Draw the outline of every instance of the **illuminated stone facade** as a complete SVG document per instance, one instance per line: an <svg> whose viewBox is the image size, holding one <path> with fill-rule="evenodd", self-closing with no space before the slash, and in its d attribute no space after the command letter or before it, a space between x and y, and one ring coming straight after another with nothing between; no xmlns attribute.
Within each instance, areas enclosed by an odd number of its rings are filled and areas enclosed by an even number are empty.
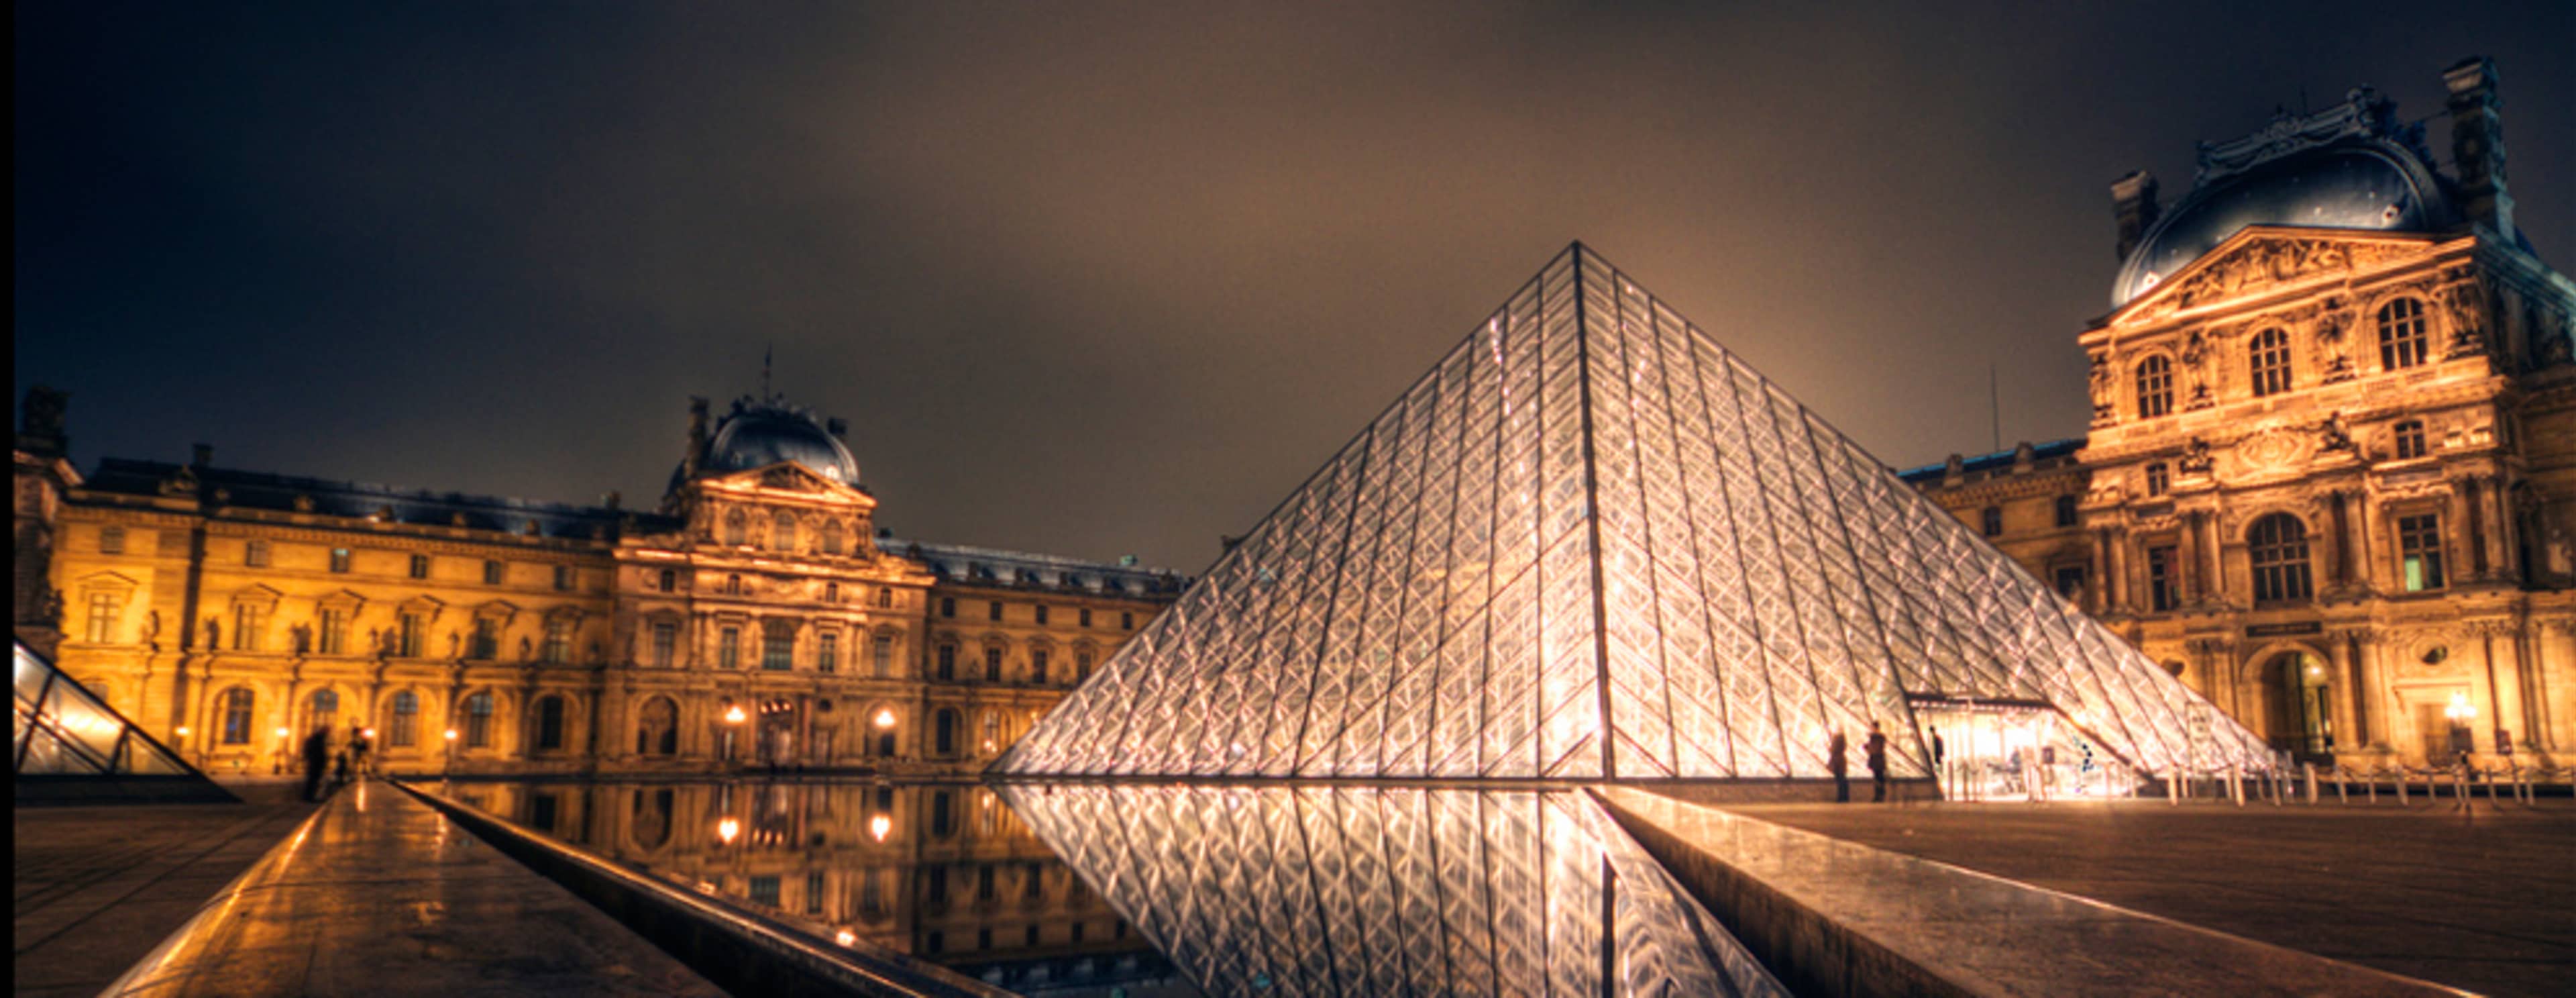
<svg viewBox="0 0 2576 998"><path fill-rule="evenodd" d="M2093 418L2088 437L1909 471L1905 477L2282 750L2364 766L2448 761L2460 734L2473 738L2479 765L2496 765L2506 742L2524 763L2576 750L2576 365L2570 362L2576 284L2541 262L2515 229L2505 185L2493 66L2473 59L2449 71L2456 176L2438 174L2416 128L2398 124L2390 104L2364 89L2319 115L2282 118L2248 140L2204 147L2196 188L2168 214L2158 211L2152 179L2136 174L2115 185L2123 261L2113 309L2077 337L2091 362ZM2455 703L2476 711L2467 732L2454 733Z"/></svg>
<svg viewBox="0 0 2576 998"><path fill-rule="evenodd" d="M891 538L875 526L875 507L833 425L773 401L743 401L711 428L703 401L694 410L684 459L659 510L567 506L218 469L204 447L187 466L107 458L84 479L64 459L60 396L31 397L16 454L19 631L54 649L61 668L210 773L275 770L310 727L372 725L381 762L397 772L670 772L768 766L930 774L977 771L1183 588L1168 572Z"/></svg>

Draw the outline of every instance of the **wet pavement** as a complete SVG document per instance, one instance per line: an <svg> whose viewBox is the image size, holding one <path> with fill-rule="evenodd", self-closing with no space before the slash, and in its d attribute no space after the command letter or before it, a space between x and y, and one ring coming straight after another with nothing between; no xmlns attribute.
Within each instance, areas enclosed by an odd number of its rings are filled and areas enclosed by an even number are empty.
<svg viewBox="0 0 2576 998"><path fill-rule="evenodd" d="M123 995L721 995L721 991L572 894L497 852L415 799L383 783L346 788L204 906L188 924L145 957L111 988Z"/></svg>
<svg viewBox="0 0 2576 998"><path fill-rule="evenodd" d="M1811 804L1730 805L1734 813L1974 870L2272 944L2500 997L2567 995L2576 976L2576 801L2543 797L2536 808L2478 800L2465 812L2447 797L2431 806L2419 796L2404 810L2384 794L2380 805L2337 805L2329 788L2322 804L2232 806L2204 801L2175 806L2154 802L1886 806Z"/></svg>
<svg viewBox="0 0 2576 998"><path fill-rule="evenodd" d="M13 991L20 996L92 996L198 912L204 902L286 836L313 808L300 799L300 781L222 781L242 802L16 808L13 814Z"/></svg>

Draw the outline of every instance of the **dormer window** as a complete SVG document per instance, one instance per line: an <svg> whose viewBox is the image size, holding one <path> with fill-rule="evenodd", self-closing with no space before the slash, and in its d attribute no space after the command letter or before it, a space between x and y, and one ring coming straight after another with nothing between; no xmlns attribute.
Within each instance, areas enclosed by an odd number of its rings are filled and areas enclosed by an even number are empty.
<svg viewBox="0 0 2576 998"><path fill-rule="evenodd" d="M2252 393L2260 397L2288 391L2291 385L2291 352L2288 334L2279 329L2268 329L2256 335L2249 346L2249 359Z"/></svg>

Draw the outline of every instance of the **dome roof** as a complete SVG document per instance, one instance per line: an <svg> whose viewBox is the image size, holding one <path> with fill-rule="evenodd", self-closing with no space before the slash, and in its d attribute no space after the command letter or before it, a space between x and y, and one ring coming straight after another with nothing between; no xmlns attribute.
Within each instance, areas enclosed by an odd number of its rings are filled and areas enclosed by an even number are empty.
<svg viewBox="0 0 2576 998"><path fill-rule="evenodd" d="M2368 144L2316 149L2265 163L2196 190L2148 232L2118 272L2113 293L2114 308L2128 303L2249 225L2268 225L2390 231L2423 231L2452 225L2453 214L2435 178L2405 153Z"/></svg>
<svg viewBox="0 0 2576 998"><path fill-rule="evenodd" d="M701 474L720 474L761 468L792 461L839 484L857 487L860 473L851 452L818 420L806 411L775 403L740 400L720 422L708 442L699 466Z"/></svg>

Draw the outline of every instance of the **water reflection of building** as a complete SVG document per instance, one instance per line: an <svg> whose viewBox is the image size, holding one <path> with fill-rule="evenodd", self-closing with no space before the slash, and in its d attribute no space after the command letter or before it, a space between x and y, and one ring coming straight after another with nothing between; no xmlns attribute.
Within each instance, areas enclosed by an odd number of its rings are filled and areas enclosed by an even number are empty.
<svg viewBox="0 0 2576 998"><path fill-rule="evenodd" d="M1176 595L1185 581L1165 571L893 538L876 526L876 499L863 485L839 424L772 400L747 399L712 421L703 400L693 405L684 455L657 509L623 510L613 493L596 506L566 506L216 468L206 447L185 465L107 458L85 477L68 462L61 395L37 388L27 398L15 465L19 629L54 650L61 668L210 773L267 769L286 762L288 741L314 726L373 725L382 761L406 771L704 771L732 764L971 772L996 755Z"/></svg>
<svg viewBox="0 0 2576 998"><path fill-rule="evenodd" d="M1116 984L1146 986L1171 975L1171 966L985 786L967 784L872 784L785 781L654 783L456 783L447 790L458 799L601 856L680 885L703 889L812 927L827 938L845 930L879 947L932 961L1026 994Z"/></svg>
<svg viewBox="0 0 2576 998"><path fill-rule="evenodd" d="M2115 183L2121 259L2113 310L2078 337L2092 364L2092 428L2089 437L1916 469L1907 479L2281 750L2369 765L2451 757L2453 705L2474 710L2478 761L2491 764L2508 744L2524 758L2576 749L2576 337L2576 285L2541 261L2512 219L2493 65L2472 59L2448 70L2452 174L2441 173L2420 132L2367 88L2313 116L2284 115L2248 139L2204 147L2194 189L2167 213L2143 173Z"/></svg>

